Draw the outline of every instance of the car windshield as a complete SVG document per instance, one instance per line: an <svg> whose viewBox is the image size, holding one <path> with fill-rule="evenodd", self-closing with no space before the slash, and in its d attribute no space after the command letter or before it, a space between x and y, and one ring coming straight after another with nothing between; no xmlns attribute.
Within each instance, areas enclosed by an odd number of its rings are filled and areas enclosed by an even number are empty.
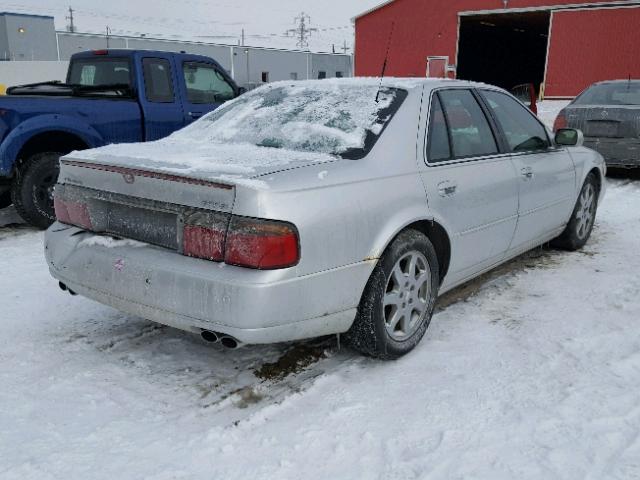
<svg viewBox="0 0 640 480"><path fill-rule="evenodd" d="M573 102L577 105L640 105L640 81L623 82L599 84L591 86Z"/></svg>
<svg viewBox="0 0 640 480"><path fill-rule="evenodd" d="M368 153L407 95L407 91L394 88L381 88L378 94L378 86L374 84L360 85L327 81L326 83L280 83L263 87L246 94L218 109L192 125L173 135L183 140L208 141L214 143L248 144L265 147L339 155L345 158L360 158Z"/></svg>

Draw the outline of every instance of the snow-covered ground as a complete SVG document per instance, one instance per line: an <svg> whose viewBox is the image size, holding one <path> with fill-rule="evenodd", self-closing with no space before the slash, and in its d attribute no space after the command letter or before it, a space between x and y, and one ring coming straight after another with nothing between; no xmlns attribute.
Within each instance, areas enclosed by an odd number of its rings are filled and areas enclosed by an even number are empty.
<svg viewBox="0 0 640 480"><path fill-rule="evenodd" d="M1 480L93 479L420 479L640 479L640 256L637 251L640 232L640 181L612 179L591 240L580 253L538 249L443 297L428 333L414 352L395 362L377 362L337 348L334 338L303 343L225 350L186 333L128 316L85 299L62 293L48 274L42 251L42 234L23 225L11 209L0 211L0 382L0 476Z"/></svg>
<svg viewBox="0 0 640 480"><path fill-rule="evenodd" d="M422 343L413 353L396 362L385 363L362 358L346 350L338 351L333 339L303 344L253 347L232 351L202 343L197 337L122 314L88 300L62 293L48 274L42 253L42 234L21 226L0 227L1 303L0 348L0 479L182 479L190 478L315 479L419 479L479 478L493 479L640 479L640 257L637 252L640 229L640 183L613 179L591 240L584 250L575 254L540 248L483 279L446 295ZM17 220L6 210L1 216L3 225ZM298 362L306 368L287 375Z"/></svg>

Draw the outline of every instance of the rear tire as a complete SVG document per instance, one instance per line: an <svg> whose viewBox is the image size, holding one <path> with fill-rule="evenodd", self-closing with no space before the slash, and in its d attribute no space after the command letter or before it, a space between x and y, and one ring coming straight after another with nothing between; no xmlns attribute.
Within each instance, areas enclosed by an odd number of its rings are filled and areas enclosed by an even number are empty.
<svg viewBox="0 0 640 480"><path fill-rule="evenodd" d="M387 249L376 266L365 288L354 323L345 336L346 342L354 349L366 355L381 359L396 359L408 353L420 342L430 323L439 286L439 267L436 252L430 240L422 233L411 228L400 233Z"/></svg>
<svg viewBox="0 0 640 480"><path fill-rule="evenodd" d="M599 192L597 179L593 173L590 173L586 179L579 195L570 220L562 234L553 241L552 245L556 247L571 251L577 250L583 247L589 239L594 225L597 209L598 196Z"/></svg>
<svg viewBox="0 0 640 480"><path fill-rule="evenodd" d="M57 152L46 152L33 155L25 161L14 179L12 187L12 200L19 215L28 223L38 228L45 229L55 221L55 215L53 203L53 189L57 181L59 172L59 159L62 154Z"/></svg>

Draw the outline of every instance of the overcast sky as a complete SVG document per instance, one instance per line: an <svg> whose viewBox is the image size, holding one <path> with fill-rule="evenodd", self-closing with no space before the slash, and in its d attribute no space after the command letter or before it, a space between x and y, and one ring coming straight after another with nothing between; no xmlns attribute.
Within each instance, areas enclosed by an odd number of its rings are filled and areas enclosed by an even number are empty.
<svg viewBox="0 0 640 480"><path fill-rule="evenodd" d="M64 29L67 22L65 18L69 4L76 10L74 16L79 32L105 32L107 24L114 34L173 37L223 43L236 44L244 27L246 34L246 41L248 45L296 48L296 39L284 36L284 32L295 27L294 18L303 11L311 17L311 26L320 30L311 34L310 48L315 51L330 51L331 45L342 46L345 40L350 48L353 42L353 31L350 20L354 16L381 2L381 0L101 0L8 0L2 3L0 10L54 16L57 29Z"/></svg>

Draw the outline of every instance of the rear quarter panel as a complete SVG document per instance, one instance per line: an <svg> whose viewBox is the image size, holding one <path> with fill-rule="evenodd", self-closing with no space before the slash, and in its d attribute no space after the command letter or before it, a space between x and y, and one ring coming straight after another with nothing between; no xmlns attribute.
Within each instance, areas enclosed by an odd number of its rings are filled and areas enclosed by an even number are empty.
<svg viewBox="0 0 640 480"><path fill-rule="evenodd" d="M394 236L407 225L428 216L425 192L416 167L416 147L420 94L412 92L367 157L359 160L339 160L264 176L258 179L264 186L256 190L239 187L236 193L234 214L284 220L293 223L300 231L301 261L297 268L297 275L306 275L361 262L369 262L372 268Z"/></svg>

